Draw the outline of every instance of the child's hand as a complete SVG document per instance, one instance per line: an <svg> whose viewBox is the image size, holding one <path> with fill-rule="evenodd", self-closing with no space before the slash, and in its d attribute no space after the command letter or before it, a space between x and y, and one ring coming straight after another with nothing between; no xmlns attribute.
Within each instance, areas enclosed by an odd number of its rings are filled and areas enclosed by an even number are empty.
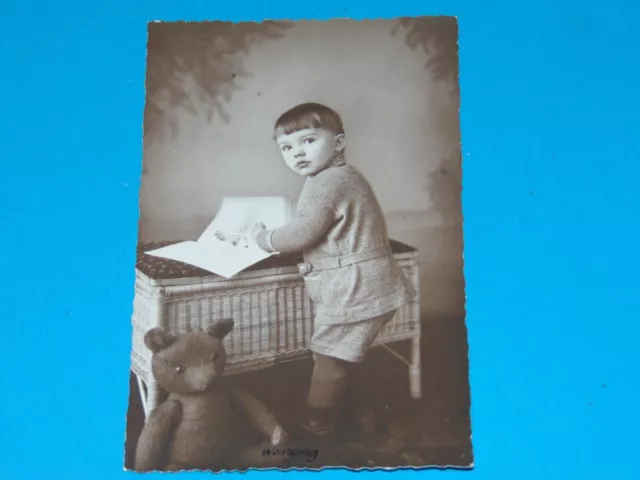
<svg viewBox="0 0 640 480"><path fill-rule="evenodd" d="M251 240L255 243L257 243L257 239L259 235L265 231L266 231L266 226L261 222L254 224L249 233L249 236Z"/></svg>

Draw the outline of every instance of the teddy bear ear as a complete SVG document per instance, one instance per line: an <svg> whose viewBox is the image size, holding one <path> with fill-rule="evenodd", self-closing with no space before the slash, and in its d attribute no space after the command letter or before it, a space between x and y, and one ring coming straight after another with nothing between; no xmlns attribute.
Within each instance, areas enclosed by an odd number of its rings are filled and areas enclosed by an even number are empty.
<svg viewBox="0 0 640 480"><path fill-rule="evenodd" d="M221 339L225 338L228 334L234 327L234 319L223 319L210 327L208 333L212 336Z"/></svg>
<svg viewBox="0 0 640 480"><path fill-rule="evenodd" d="M157 327L147 332L144 338L145 345L154 353L155 353L168 347L176 341L176 337L168 332L164 328Z"/></svg>

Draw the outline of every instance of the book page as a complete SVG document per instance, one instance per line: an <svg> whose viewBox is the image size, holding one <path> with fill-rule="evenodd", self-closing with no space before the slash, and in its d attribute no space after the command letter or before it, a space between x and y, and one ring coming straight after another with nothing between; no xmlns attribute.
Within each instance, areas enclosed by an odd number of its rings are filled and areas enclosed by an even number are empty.
<svg viewBox="0 0 640 480"><path fill-rule="evenodd" d="M226 197L223 201L220 209L212 222L196 241L183 242L145 253L151 255L174 260L193 265L229 279L241 271L274 254L265 252L249 238L251 228L260 221L270 228L276 228L287 223L292 211L290 202L285 197Z"/></svg>
<svg viewBox="0 0 640 480"><path fill-rule="evenodd" d="M247 223L247 218L249 215L247 205L240 202L229 201L226 197L222 203L221 207L214 219L201 235L198 239L198 243L205 245L217 246L223 248L231 245L224 239L246 229L241 227ZM217 233L223 233L225 237L221 238Z"/></svg>
<svg viewBox="0 0 640 480"><path fill-rule="evenodd" d="M192 241L187 241L150 251L145 253L150 255L183 262L203 269L226 278L230 278L250 266L272 255L265 252L255 245L231 247L227 245L222 246L206 245ZM230 255L230 248L237 252Z"/></svg>
<svg viewBox="0 0 640 480"><path fill-rule="evenodd" d="M268 229L273 229L284 225L290 220L292 210L290 202L284 197L225 197L216 216L197 241L204 244L221 246L225 243L234 245L250 243L248 235L253 225L259 222L263 222Z"/></svg>

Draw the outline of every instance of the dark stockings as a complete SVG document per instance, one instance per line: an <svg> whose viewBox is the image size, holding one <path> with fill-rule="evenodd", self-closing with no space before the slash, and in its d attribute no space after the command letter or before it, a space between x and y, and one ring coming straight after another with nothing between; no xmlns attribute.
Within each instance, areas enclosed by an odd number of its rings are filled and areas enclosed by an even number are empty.
<svg viewBox="0 0 640 480"><path fill-rule="evenodd" d="M333 433L337 424L341 423L345 412L349 412L349 418L357 422L371 422L372 411L368 406L370 395L369 383L364 371L362 363L353 363L319 354L314 354L314 368L307 400L308 411L308 419L305 429L310 433L320 435Z"/></svg>

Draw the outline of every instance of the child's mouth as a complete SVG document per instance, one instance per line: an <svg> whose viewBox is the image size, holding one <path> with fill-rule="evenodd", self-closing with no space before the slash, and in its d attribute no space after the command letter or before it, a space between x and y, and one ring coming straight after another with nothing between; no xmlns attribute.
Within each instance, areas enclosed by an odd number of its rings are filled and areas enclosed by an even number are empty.
<svg viewBox="0 0 640 480"><path fill-rule="evenodd" d="M309 161L301 161L296 163L296 167L297 169L301 169L305 168L309 166Z"/></svg>

